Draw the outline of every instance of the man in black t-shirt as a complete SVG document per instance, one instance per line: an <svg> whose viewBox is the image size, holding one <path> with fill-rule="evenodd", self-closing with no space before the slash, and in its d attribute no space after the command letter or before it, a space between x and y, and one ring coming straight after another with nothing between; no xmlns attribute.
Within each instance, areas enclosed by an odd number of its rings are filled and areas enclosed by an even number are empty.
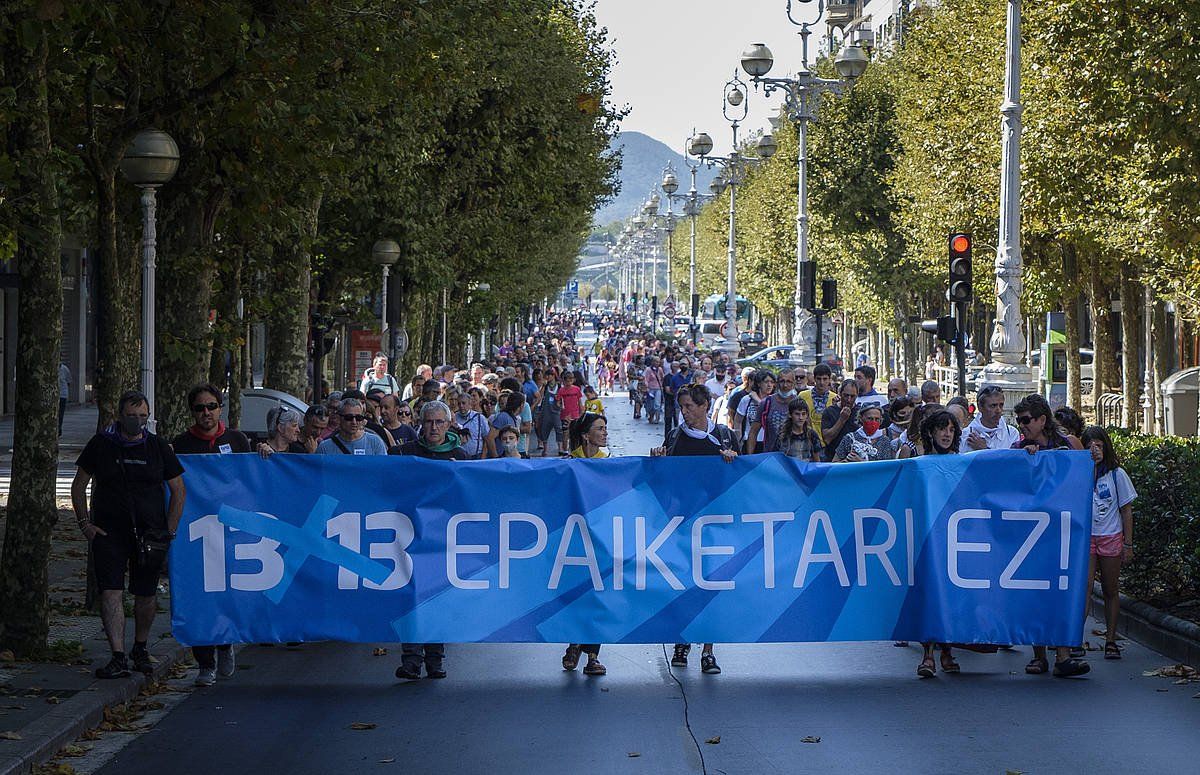
<svg viewBox="0 0 1200 775"><path fill-rule="evenodd" d="M121 396L118 403L118 421L92 437L77 460L77 471L71 488L73 508L81 531L90 544L96 581L99 588L102 619L112 652L111 662L95 671L98 678L117 678L129 675L129 662L124 654L125 620L122 598L128 569L128 588L135 600L135 643L129 656L136 670L147 673L153 670L146 643L157 609L156 591L168 544L173 539L182 514L185 493L180 462L166 441L146 430L150 404L142 393L133 390ZM169 503L164 503L163 482L170 491ZM87 493L89 483L93 485L90 508Z"/></svg>
<svg viewBox="0 0 1200 775"><path fill-rule="evenodd" d="M678 407L683 419L683 424L677 427L668 435L664 446L650 450L651 456L675 456L720 455L725 462L732 462L738 455L737 450L738 438L727 426L714 424L708 417L711 397L707 387L703 384L693 384L681 387L676 398ZM712 642L702 645L701 668L705 674L718 674L722 671L715 659ZM671 663L674 667L686 667L691 644L676 643Z"/></svg>
<svg viewBox="0 0 1200 775"><path fill-rule="evenodd" d="M832 462L833 456L841 439L861 426L858 420L856 407L858 395L858 386L854 379L845 379L839 389L838 396L838 404L829 406L823 411L821 419L821 430L824 447L822 454L822 462Z"/></svg>
<svg viewBox="0 0 1200 775"><path fill-rule="evenodd" d="M224 454L247 453L251 451L249 440L241 431L227 428L221 418L223 401L220 389L210 384L194 386L188 393L187 404L195 421L193 425L176 437L171 444L177 454ZM236 667L232 645L223 644L219 646L207 645L194 646L192 650L200 670L194 683L199 686L210 686L214 684L218 673L226 679L235 675Z"/></svg>

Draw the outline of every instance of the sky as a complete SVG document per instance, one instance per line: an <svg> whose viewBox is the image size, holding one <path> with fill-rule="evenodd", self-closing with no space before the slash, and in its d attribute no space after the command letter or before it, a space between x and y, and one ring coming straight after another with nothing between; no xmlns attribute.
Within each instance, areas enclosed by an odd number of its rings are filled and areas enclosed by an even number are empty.
<svg viewBox="0 0 1200 775"><path fill-rule="evenodd" d="M773 52L776 64L769 75L778 77L796 72L801 62L801 44L797 28L789 23L784 0L597 0L595 12L599 23L609 30L609 40L618 60L612 72L612 100L617 107L628 105L631 111L621 124L622 131L641 131L681 151L693 128L711 134L717 153L728 153L731 147L731 127L722 115L723 89L735 70L749 87L749 79L739 67L741 52L751 43L764 41ZM757 129L769 129L768 117L774 114L783 97L778 92L769 99L749 89L748 116L739 131L741 138ZM815 19L817 2L792 2L798 19ZM821 23L810 38L810 62L814 60L819 37L826 27Z"/></svg>

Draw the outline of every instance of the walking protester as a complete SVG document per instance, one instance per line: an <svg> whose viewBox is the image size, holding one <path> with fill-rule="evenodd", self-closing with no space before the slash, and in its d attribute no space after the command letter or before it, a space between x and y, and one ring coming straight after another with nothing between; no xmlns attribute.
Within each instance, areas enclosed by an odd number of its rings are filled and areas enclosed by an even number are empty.
<svg viewBox="0 0 1200 775"><path fill-rule="evenodd" d="M664 417L664 438L678 423L678 411L676 398L681 388L688 383L689 379L685 374L686 359L682 357L672 363L672 373L667 376L663 385L664 405L663 409Z"/></svg>
<svg viewBox="0 0 1200 775"><path fill-rule="evenodd" d="M775 449L780 432L789 415L788 405L797 394L796 387L796 379L793 371L784 370L776 377L774 393L766 396L760 403L754 417L747 417L752 420L747 443L748 454L753 454L758 450L767 451Z"/></svg>
<svg viewBox="0 0 1200 775"><path fill-rule="evenodd" d="M340 398L341 394L337 393L336 399L332 394L326 401L324 407L326 411L327 422L325 427L322 431L320 439L323 441L335 435L341 429L340 414L341 402Z"/></svg>
<svg viewBox="0 0 1200 775"><path fill-rule="evenodd" d="M727 378L724 382L725 393L711 402L712 406L710 413L710 419L716 424L728 424L729 406L730 399L739 387L740 383L738 377L739 369L735 366L726 368Z"/></svg>
<svg viewBox="0 0 1200 775"><path fill-rule="evenodd" d="M584 386L585 405L584 407L585 413L589 412L601 415L605 414L603 403L599 397L595 388L590 385Z"/></svg>
<svg viewBox="0 0 1200 775"><path fill-rule="evenodd" d="M887 390L887 396L890 401L902 396L908 396L909 389L906 381L901 378L894 378L888 381Z"/></svg>
<svg viewBox="0 0 1200 775"><path fill-rule="evenodd" d="M773 373L764 369L755 371L751 378L751 386L749 390L739 403L736 409L736 423L738 435L741 441L739 449L749 452L751 448L749 443L752 431L758 431L754 427L761 403L766 397L775 391L775 377Z"/></svg>
<svg viewBox="0 0 1200 775"><path fill-rule="evenodd" d="M517 430L519 442L520 429L522 425L521 418L521 411L524 404L524 392L510 390L501 394L500 401L501 409L490 419L487 442L488 452L488 457L498 457L497 440L499 431L504 428L511 427Z"/></svg>
<svg viewBox="0 0 1200 775"><path fill-rule="evenodd" d="M386 394L380 398L379 408L381 425L390 435L396 445L417 439L417 433L412 424L413 413L411 407L395 394Z"/></svg>
<svg viewBox="0 0 1200 775"><path fill-rule="evenodd" d="M304 446L304 453L315 453L317 447L324 436L329 421L328 412L323 405L315 405L309 407L305 412L299 440Z"/></svg>
<svg viewBox="0 0 1200 775"><path fill-rule="evenodd" d="M423 387L426 382L430 377L426 375L426 370L430 376L433 370L427 365L422 364L416 373L405 387L401 397L404 401L410 401L421 396Z"/></svg>
<svg viewBox="0 0 1200 775"><path fill-rule="evenodd" d="M725 368L718 368L713 372L712 376L708 378L705 384L709 391L711 398L715 400L725 394L725 387L727 376Z"/></svg>
<svg viewBox="0 0 1200 775"><path fill-rule="evenodd" d="M393 395L384 393L374 388L365 397L363 404L368 416L367 430L378 436L385 443L385 448L389 448L398 442L393 438L388 430L381 423L380 401L384 395Z"/></svg>
<svg viewBox="0 0 1200 775"><path fill-rule="evenodd" d="M563 375L563 384L558 391L558 398L561 408L561 422L562 422L560 439L567 436L570 422L581 416L583 412L583 395L581 387L576 383L577 373L567 370ZM566 449L562 449L562 456L569 454Z"/></svg>
<svg viewBox="0 0 1200 775"><path fill-rule="evenodd" d="M437 460L466 460L467 456L460 447L460 437L450 427L453 421L451 409L443 402L434 400L425 403L421 410L421 430L419 438L389 450L389 454L408 455ZM428 678L439 679L447 677L444 667L445 643L402 643L402 662L395 672L397 679L419 680L422 663Z"/></svg>
<svg viewBox="0 0 1200 775"><path fill-rule="evenodd" d="M452 412L452 419L462 441L461 448L469 460L477 460L495 456L492 444L494 439L488 418L475 408L475 400L482 392L477 390L465 392L455 385L446 389L445 402Z"/></svg>
<svg viewBox="0 0 1200 775"><path fill-rule="evenodd" d="M400 384L388 371L388 358L381 353L377 353L370 368L364 373L359 385L359 389L364 395L369 393L373 390L378 390L387 394L397 394L401 392Z"/></svg>
<svg viewBox="0 0 1200 775"><path fill-rule="evenodd" d="M800 395L809 406L810 414L818 433L822 433L823 414L834 397L832 390L832 371L827 363L816 364L812 371L812 386L802 391Z"/></svg>
<svg viewBox="0 0 1200 775"><path fill-rule="evenodd" d="M681 390L677 398L683 418L683 424L674 429L663 445L650 451L651 456L675 456L720 455L725 462L732 462L737 456L738 438L727 426L713 424L708 417L710 398L707 388L702 385L691 385ZM712 643L706 643L702 645L701 668L705 674L719 674L721 669L716 661ZM676 643L671 661L672 666L686 668L691 645Z"/></svg>
<svg viewBox="0 0 1200 775"><path fill-rule="evenodd" d="M61 439L63 432L63 427L67 403L72 376L70 369L65 363L60 362L58 369L58 435Z"/></svg>
<svg viewBox="0 0 1200 775"><path fill-rule="evenodd" d="M526 457L519 451L519 439L520 435L515 426L506 426L498 431L496 439L496 446L499 458L515 458L520 459Z"/></svg>
<svg viewBox="0 0 1200 775"><path fill-rule="evenodd" d="M941 389L939 384L932 380L926 380L922 385L920 391L922 402L926 404L941 404Z"/></svg>
<svg viewBox="0 0 1200 775"><path fill-rule="evenodd" d="M518 421L518 443L519 451L523 457L528 457L530 436L533 428L533 416L531 403L519 378L514 376L502 379L500 384L501 390L508 390L520 394L523 400L517 417Z"/></svg>
<svg viewBox="0 0 1200 775"><path fill-rule="evenodd" d="M1074 408L1068 406L1064 406L1054 410L1054 417L1059 426L1068 433L1082 440L1082 435L1085 429L1085 424L1083 419L1080 415Z"/></svg>
<svg viewBox="0 0 1200 775"><path fill-rule="evenodd" d="M961 444L961 429L950 413L944 409L937 409L928 413L920 425L920 432L924 454L930 455L958 454ZM935 648L940 651L940 665L943 672L953 674L959 673L961 668L953 656L950 644L941 644L927 642L923 644L923 656L917 670L918 676L922 678L932 677L937 673L933 655Z"/></svg>
<svg viewBox="0 0 1200 775"><path fill-rule="evenodd" d="M863 462L896 459L896 445L882 429L882 411L878 405L869 405L860 409L858 413L859 426L842 437L833 456L833 462Z"/></svg>
<svg viewBox="0 0 1200 775"><path fill-rule="evenodd" d="M569 437L570 455L572 459L600 459L609 457L607 435L607 421L603 416L588 412L584 414L571 424ZM582 653L587 655L587 661L583 671L584 675L601 676L606 674L606 668L598 659L600 644L569 644L562 658L562 668L567 671L575 671Z"/></svg>
<svg viewBox="0 0 1200 775"><path fill-rule="evenodd" d="M655 424L659 421L663 407L663 386L666 376L657 357L652 356L647 358L647 365L643 375L646 394L646 405L647 419L650 424Z"/></svg>
<svg viewBox="0 0 1200 775"><path fill-rule="evenodd" d="M839 448L843 438L857 430L860 426L856 411L857 395L857 384L854 379L845 379L839 388L837 405L827 407L822 416L821 426L822 437L825 447L823 454L823 462L832 462L834 454Z"/></svg>
<svg viewBox="0 0 1200 775"><path fill-rule="evenodd" d="M963 431L961 452L965 453L989 449L1011 449L1019 441L1020 435L1017 429L1008 424L1003 417L1005 398L1001 388L993 385L979 389L977 396L978 414Z"/></svg>
<svg viewBox="0 0 1200 775"><path fill-rule="evenodd" d="M739 384L735 386L728 399L725 419L723 423L740 435L742 430L738 417L737 410L741 402L750 391L752 386L752 378L756 371L753 367L743 367L740 372L741 379Z"/></svg>
<svg viewBox="0 0 1200 775"><path fill-rule="evenodd" d="M71 488L72 505L80 531L90 543L96 585L100 591L101 618L112 654L110 662L94 671L98 679L120 678L130 674L130 660L134 670L148 674L154 670L146 644L156 612L158 580L181 517L185 498L182 466L166 441L146 430L150 405L144 394L129 390L118 399L117 420L92 437L76 461L77 470ZM134 598L135 639L127 661L125 651L125 619L123 598L128 570L128 590ZM89 483L93 485L90 504L88 494ZM170 499L163 498L164 482Z"/></svg>
<svg viewBox="0 0 1200 775"><path fill-rule="evenodd" d="M534 398L539 386L536 380L537 369L530 371L529 366L523 363L516 364L516 373L515 377L518 381L529 405L534 404Z"/></svg>
<svg viewBox="0 0 1200 775"><path fill-rule="evenodd" d="M890 402L885 416L890 420L890 424L886 426L885 431L889 438L899 446L899 440L909 429L914 410L913 401L906 395L899 395Z"/></svg>
<svg viewBox="0 0 1200 775"><path fill-rule="evenodd" d="M788 417L784 424L778 437L776 446L772 451L784 452L787 456L809 462L820 462L822 444L819 433L812 427L808 403L799 397L791 399L788 405Z"/></svg>
<svg viewBox="0 0 1200 775"><path fill-rule="evenodd" d="M925 404L921 403L914 406L908 427L897 440L898 453L896 458L901 459L920 456L926 453L920 430L922 424L927 417L943 408L936 404Z"/></svg>
<svg viewBox="0 0 1200 775"><path fill-rule="evenodd" d="M863 364L857 367L854 372L854 376L859 392L857 403L861 410L867 406L877 406L882 411L888 405L888 397L875 391L876 370L872 366Z"/></svg>
<svg viewBox="0 0 1200 775"><path fill-rule="evenodd" d="M1031 455L1043 451L1070 449L1079 450L1083 446L1078 438L1060 429L1046 400L1038 394L1031 394L1022 399L1014 408L1014 414L1022 434L1021 439L1014 444L1013 448L1024 449ZM1056 646L1056 660L1052 670L1055 677L1073 677L1088 673L1091 667L1086 661L1072 656L1069 647ZM1037 675L1049 672L1046 645L1034 645L1034 657L1025 667L1026 673Z"/></svg>
<svg viewBox="0 0 1200 775"><path fill-rule="evenodd" d="M543 373L547 381L539 391L534 416L534 430L541 446L541 457L548 456L548 441L552 434L556 442L556 448L560 453L564 447L564 439L562 431L561 406L558 396L559 389L557 369L549 366Z"/></svg>
<svg viewBox="0 0 1200 775"><path fill-rule="evenodd" d="M266 417L267 433L267 441L258 443L256 450L265 459L276 453L304 454L309 452L301 438L302 430L302 415L297 411L280 405L269 410Z"/></svg>
<svg viewBox="0 0 1200 775"><path fill-rule="evenodd" d="M1095 576L1098 567L1104 601L1106 621L1104 659L1121 659L1121 650L1116 641L1118 620L1120 611L1119 581L1121 565L1132 560L1134 547L1132 503L1138 496L1130 478L1121 465L1107 432L1099 426L1090 426L1083 431L1082 442L1091 455L1095 465L1095 479L1093 495L1092 531L1088 577L1089 583ZM1087 616L1085 611L1084 622L1086 627ZM1083 655L1073 651L1072 656Z"/></svg>
<svg viewBox="0 0 1200 775"><path fill-rule="evenodd" d="M643 402L643 390L642 377L644 370L643 358L639 355L628 365L626 372L630 401L634 408L633 419L640 419Z"/></svg>
<svg viewBox="0 0 1200 775"><path fill-rule="evenodd" d="M339 431L318 444L316 454L382 455L387 453L387 449L380 437L373 433L365 433L367 417L362 401L356 398L346 398L341 403L339 413Z"/></svg>
<svg viewBox="0 0 1200 775"><path fill-rule="evenodd" d="M239 431L228 429L221 419L223 398L220 390L211 384L194 386L187 395L187 404L191 409L195 422L190 428L176 436L171 445L176 455L189 454L224 454L249 453L251 449L249 439ZM198 673L194 683L198 686L210 686L215 684L218 675L222 678L231 678L236 672L236 663L231 644L193 646L192 651L198 666ZM298 435L298 421L293 434ZM278 439L278 427L275 434Z"/></svg>

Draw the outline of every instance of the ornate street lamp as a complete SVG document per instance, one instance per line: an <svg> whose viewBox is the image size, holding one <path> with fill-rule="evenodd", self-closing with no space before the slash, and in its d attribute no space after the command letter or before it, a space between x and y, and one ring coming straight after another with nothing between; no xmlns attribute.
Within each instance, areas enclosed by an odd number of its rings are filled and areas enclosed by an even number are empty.
<svg viewBox="0 0 1200 775"><path fill-rule="evenodd" d="M156 337L155 319L156 259L156 189L171 180L177 171L180 156L177 144L167 133L153 127L139 132L129 145L120 163L120 169L127 179L142 190L141 200L143 217L142 372L142 389L149 403L149 429L155 432L155 359Z"/></svg>
<svg viewBox="0 0 1200 775"><path fill-rule="evenodd" d="M818 350L817 341L823 334L815 329L811 345L804 335L804 330L816 306L816 275L815 264L808 255L808 239L807 136L809 123L815 120L819 95L823 93L839 94L864 72L869 60L859 45L842 45L833 62L840 79L826 79L815 76L810 70L808 58L808 38L811 33L811 26L819 22L825 10L825 0L818 0L818 14L812 21L800 22L792 14L792 1L788 0L787 13L789 21L800 28L802 43L802 68L794 78L767 78L774 64L773 54L764 43L753 43L742 53L741 62L743 70L750 75L756 89L762 86L765 97L779 89L785 93L784 111L797 127L798 149L798 196L797 219L796 282L794 298L794 344L791 359L799 363L811 362Z"/></svg>

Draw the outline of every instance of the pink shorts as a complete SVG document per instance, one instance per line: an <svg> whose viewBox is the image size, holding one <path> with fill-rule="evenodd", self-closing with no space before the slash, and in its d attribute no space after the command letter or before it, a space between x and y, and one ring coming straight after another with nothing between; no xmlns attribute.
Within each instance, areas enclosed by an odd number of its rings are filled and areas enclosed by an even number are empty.
<svg viewBox="0 0 1200 775"><path fill-rule="evenodd" d="M1095 556L1106 557L1118 557L1122 556L1124 548L1123 533L1101 536L1092 535L1090 554Z"/></svg>

